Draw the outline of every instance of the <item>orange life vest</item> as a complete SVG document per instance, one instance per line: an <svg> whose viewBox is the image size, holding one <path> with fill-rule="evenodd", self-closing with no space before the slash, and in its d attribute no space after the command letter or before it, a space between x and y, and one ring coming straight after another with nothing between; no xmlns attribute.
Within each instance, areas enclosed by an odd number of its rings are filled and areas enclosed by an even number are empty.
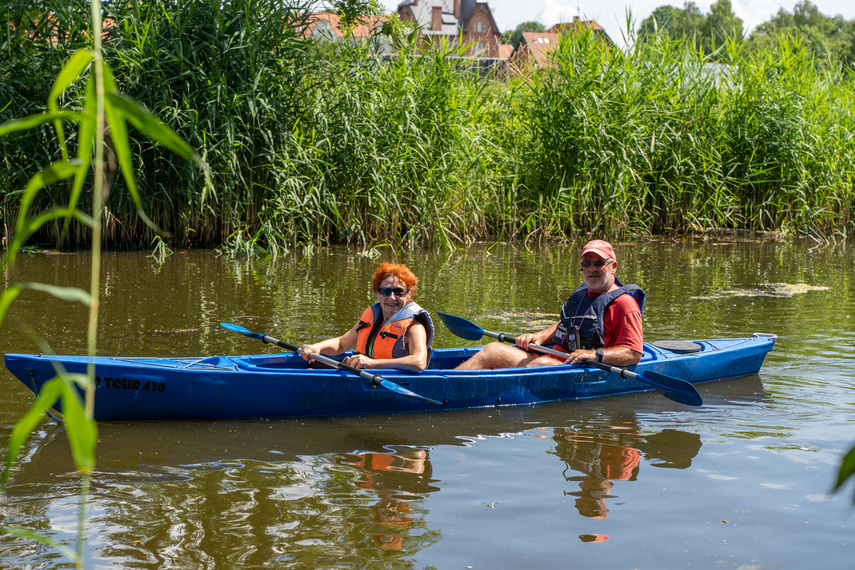
<svg viewBox="0 0 855 570"><path fill-rule="evenodd" d="M372 358L385 359L400 358L409 354L405 342L405 333L413 320L417 319L425 326L427 337L427 346L430 354L431 349L430 345L434 335L434 328L429 314L413 301L400 310L384 323L380 305L378 301L366 309L360 318L357 328L357 340L356 351Z"/></svg>

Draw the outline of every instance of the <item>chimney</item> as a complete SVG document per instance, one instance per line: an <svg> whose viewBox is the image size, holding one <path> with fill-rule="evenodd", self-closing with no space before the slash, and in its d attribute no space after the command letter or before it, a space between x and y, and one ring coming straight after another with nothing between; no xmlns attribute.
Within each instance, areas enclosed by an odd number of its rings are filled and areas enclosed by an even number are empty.
<svg viewBox="0 0 855 570"><path fill-rule="evenodd" d="M442 26L442 6L432 6L432 30L441 30Z"/></svg>
<svg viewBox="0 0 855 570"><path fill-rule="evenodd" d="M460 17L460 0L454 0L453 5L453 14L455 18L459 19Z"/></svg>

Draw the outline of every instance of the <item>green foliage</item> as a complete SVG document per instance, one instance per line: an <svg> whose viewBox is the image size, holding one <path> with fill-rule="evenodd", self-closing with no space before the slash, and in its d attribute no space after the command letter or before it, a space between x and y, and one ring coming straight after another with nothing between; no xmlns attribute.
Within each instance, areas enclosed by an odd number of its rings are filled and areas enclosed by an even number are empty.
<svg viewBox="0 0 855 570"><path fill-rule="evenodd" d="M654 9L650 16L644 19L639 26L637 33L638 42L646 42L652 40L657 32L661 31L671 37L672 24L674 24L681 10L669 5L663 5Z"/></svg>
<svg viewBox="0 0 855 570"><path fill-rule="evenodd" d="M843 458L838 472L838 476L834 486L835 491L840 489L847 481L855 476L855 447L852 447ZM855 504L855 496L853 496L853 501Z"/></svg>
<svg viewBox="0 0 855 570"><path fill-rule="evenodd" d="M42 130L52 126L59 155L29 178L17 199L16 223L3 260L3 267L11 266L29 238L50 222L64 222L63 235L72 221L91 228L93 246L91 292L39 283L11 283L0 296L0 323L17 295L27 289L51 294L61 299L81 302L89 306L89 354L94 355L97 327L102 205L101 197L111 189L104 176L105 133L108 128L111 145L136 211L148 223L134 178L127 124L178 155L193 161L207 174L207 164L171 130L129 98L118 91L110 69L101 58L101 34L95 34L93 47L76 50L59 69L47 95L47 105L43 111L0 124L0 138L33 129ZM61 409L75 465L81 474L80 524L78 530L78 548L76 552L27 530L2 528L3 532L31 538L47 545L56 546L81 569L88 476L94 467L97 426L93 420L94 400L94 366L90 365L87 374L68 374L61 370L39 390L36 402L13 429L0 481L0 492L4 491L13 465L20 448L50 408ZM41 43L44 36L50 46L52 38L77 38L76 34L63 27L64 12L47 14L47 25L40 27L46 13L25 3L10 3L16 10L2 12L11 23L21 25L27 18L35 27L20 35L21 28L14 27L15 34L8 33L3 53L7 55L11 44ZM81 213L79 205L84 185L91 174L93 181L92 216ZM64 185L68 193L45 201L51 205L30 215L48 188ZM61 110L63 96L69 91L75 91L80 84L84 86L76 99L80 107ZM93 29L101 30L100 5L96 0L91 7ZM65 121L73 122L76 148L69 148ZM71 3L74 8L83 9L79 4Z"/></svg>
<svg viewBox="0 0 855 570"><path fill-rule="evenodd" d="M638 40L643 43L650 41L658 33L666 35L672 40L688 41L695 49L702 49L706 55L712 55L730 40L739 39L743 36L742 20L734 14L730 0L718 0L710 6L710 15L704 16L695 2L687 1L682 9L667 5L656 8L651 15L642 21L638 30Z"/></svg>
<svg viewBox="0 0 855 570"><path fill-rule="evenodd" d="M829 17L821 14L816 6L807 0L797 2L792 13L781 8L768 22L761 23L752 33L749 39L749 49L760 51L775 51L781 39L785 38L805 46L813 59L826 65L836 66L841 63L851 68L855 63L855 21L847 21L840 16Z"/></svg>
<svg viewBox="0 0 855 570"><path fill-rule="evenodd" d="M381 15L385 13L385 9L379 1L375 0L330 0L328 3L336 14L342 18L345 27L351 27L364 19L365 16L374 15Z"/></svg>
<svg viewBox="0 0 855 570"><path fill-rule="evenodd" d="M703 46L705 53L710 54L725 46L728 40L741 39L743 34L743 21L734 14L730 0L718 0L710 6L710 14L706 18L701 28L703 39Z"/></svg>
<svg viewBox="0 0 855 570"><path fill-rule="evenodd" d="M168 121L211 164L214 193L205 201L204 173L175 157L165 145L144 138L132 121L125 138L138 175L129 180L126 162L106 201L112 223L105 237L112 246L149 247L160 229L166 247L214 246L236 255L270 254L334 242L370 245L374 243L453 245L487 237L557 239L600 230L622 233L693 232L717 226L781 231L790 235L851 231L853 78L830 66L818 65L812 51L786 37L776 37L774 46L758 51L739 40L729 3L722 0L708 18L691 2L682 9L657 9L655 25L626 51L608 50L587 30L564 37L547 66L522 70L510 79L481 69L478 62L461 58L465 46L424 46L417 31L394 19L377 29L373 38L358 38L352 26L340 42L308 36L311 2L287 3L271 0L241 0L225 4L209 0L157 0L110 5L116 24L105 37L105 50L117 87ZM84 140L68 118L86 112L86 82L71 81L52 107L14 116L55 113L27 133L3 137L6 191L2 195L7 227L16 227L20 206L62 222L20 229L22 241L59 243L66 226L73 246L86 241L85 218L69 222L69 212L54 209L76 195L79 179L65 176L76 168L74 146ZM29 190L25 167L35 162L57 181L31 181L43 189ZM15 95L6 114L29 107L20 85L7 84ZM140 218L130 185L134 185L153 225ZM346 1L340 10L354 10L354 20L372 11ZM394 44L394 53L380 56L378 47ZM59 136L55 119L70 132ZM123 98L109 95L117 109Z"/></svg>
<svg viewBox="0 0 855 570"><path fill-rule="evenodd" d="M675 8L669 5L661 6L655 9L649 17L642 20L637 33L638 40L643 43L653 40L657 33L667 36L671 40L691 42L689 43L698 50L703 43L702 31L706 18L694 2L688 1L680 8Z"/></svg>
<svg viewBox="0 0 855 570"><path fill-rule="evenodd" d="M639 43L629 52L604 52L589 37L567 38L553 55L551 68L537 72L517 98L529 135L520 139L522 163L526 166L520 177L524 205L519 210L530 212L523 226L526 232L550 235L587 231L611 234L701 231L711 227L774 229L795 233L828 232L851 225L852 168L843 165L852 155L852 80L838 74L817 74L807 53L792 44L780 49L788 55L760 58L744 54L734 42L717 57L733 63L719 64L686 44L658 34L653 42Z"/></svg>
<svg viewBox="0 0 855 570"><path fill-rule="evenodd" d="M54 548L71 560L77 563L77 567L81 567L82 562L76 552L62 544L34 532L16 528L4 527L0 527L0 532L17 536Z"/></svg>
<svg viewBox="0 0 855 570"><path fill-rule="evenodd" d="M92 421L87 419L82 400L75 386L86 386L90 379L85 375L63 374L44 384L34 405L16 425L12 432L3 473L0 479L0 489L4 488L7 482L10 468L21 447L31 433L42 419L44 413L59 403L64 416L73 458L78 470L89 473L94 467L94 455L97 436L97 425Z"/></svg>

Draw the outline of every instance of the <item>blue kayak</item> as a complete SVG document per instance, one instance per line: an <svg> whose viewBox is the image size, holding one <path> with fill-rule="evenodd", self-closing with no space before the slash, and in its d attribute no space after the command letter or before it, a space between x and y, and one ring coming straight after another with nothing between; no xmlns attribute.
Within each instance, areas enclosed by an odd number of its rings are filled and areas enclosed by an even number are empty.
<svg viewBox="0 0 855 570"><path fill-rule="evenodd" d="M339 369L310 367L295 353L267 355L184 358L95 357L96 392L94 414L97 421L191 419L264 418L411 412L529 404L551 401L592 398L652 390L649 384L590 366L569 365L493 370L453 370L455 366L476 353L481 347L434 349L430 367L420 374L391 370L370 370L404 392L411 391L421 398L405 397L376 383ZM640 375L646 372L668 375L692 384L757 374L777 337L759 333L747 338L645 343L642 361L626 369ZM5 367L35 393L56 374L55 365L60 365L69 373L85 373L88 360L86 356L55 356L6 354Z"/></svg>

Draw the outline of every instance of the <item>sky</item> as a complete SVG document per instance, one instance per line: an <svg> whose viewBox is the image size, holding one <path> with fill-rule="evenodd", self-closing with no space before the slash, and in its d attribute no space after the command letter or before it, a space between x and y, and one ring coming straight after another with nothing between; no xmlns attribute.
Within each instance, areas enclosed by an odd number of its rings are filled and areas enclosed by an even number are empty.
<svg viewBox="0 0 855 570"><path fill-rule="evenodd" d="M627 9L631 10L634 29L658 7L664 5L683 7L684 0L671 1L665 0L487 0L500 31L513 30L518 24L528 21L538 21L548 28L554 24L569 21L577 15L584 19L597 21L618 45L627 45L623 38L626 33ZM769 19L782 8L791 13L798 0L731 0L734 13L743 20L743 25L747 32L759 24ZM846 20L855 20L855 0L810 0L826 16L842 15ZM716 0L694 0L702 13L709 14L709 7ZM400 0L380 0L392 12L396 11Z"/></svg>

